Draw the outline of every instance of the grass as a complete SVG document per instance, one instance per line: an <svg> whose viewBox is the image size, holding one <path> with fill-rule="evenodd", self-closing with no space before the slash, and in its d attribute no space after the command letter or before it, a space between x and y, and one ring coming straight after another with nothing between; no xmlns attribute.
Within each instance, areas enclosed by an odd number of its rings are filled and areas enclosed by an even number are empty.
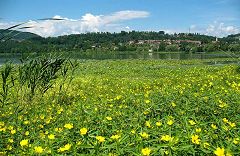
<svg viewBox="0 0 240 156"><path fill-rule="evenodd" d="M28 91L28 86L23 85L25 92L18 91L20 84L16 78L14 86L9 88L7 97L8 101L0 110L0 155L127 155L236 155L240 154L239 145L240 141L239 134L240 109L239 105L240 97L240 79L237 65L208 66L204 63L215 60L207 60L201 61L197 60L181 61L173 60L169 61L155 60L115 60L95 61L80 61L75 73L68 72L68 77L64 77L59 73L58 78L51 81L51 86L44 95L39 88L33 96ZM14 71L13 76L18 79L18 73ZM11 84L11 78L5 84Z"/></svg>

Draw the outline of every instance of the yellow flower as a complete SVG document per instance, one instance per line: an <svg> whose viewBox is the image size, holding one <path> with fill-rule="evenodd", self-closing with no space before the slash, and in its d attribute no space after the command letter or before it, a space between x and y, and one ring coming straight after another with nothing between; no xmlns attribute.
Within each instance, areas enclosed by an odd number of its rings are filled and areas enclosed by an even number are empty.
<svg viewBox="0 0 240 156"><path fill-rule="evenodd" d="M78 145L78 146L82 144L82 141L78 141L77 140L76 145Z"/></svg>
<svg viewBox="0 0 240 156"><path fill-rule="evenodd" d="M8 128L9 130L13 130L13 126L9 126Z"/></svg>
<svg viewBox="0 0 240 156"><path fill-rule="evenodd" d="M6 131L6 127L2 127L4 128L0 128L0 133L1 131L5 132Z"/></svg>
<svg viewBox="0 0 240 156"><path fill-rule="evenodd" d="M41 146L38 146L34 147L35 154L36 153L41 154L43 152L43 148Z"/></svg>
<svg viewBox="0 0 240 156"><path fill-rule="evenodd" d="M107 120L111 121L112 119L112 117L108 117L110 116L106 117Z"/></svg>
<svg viewBox="0 0 240 156"><path fill-rule="evenodd" d="M27 137L29 135L29 131L26 131L25 134Z"/></svg>
<svg viewBox="0 0 240 156"><path fill-rule="evenodd" d="M80 131L81 136L82 135L86 135L88 130L86 129L88 128L81 128Z"/></svg>
<svg viewBox="0 0 240 156"><path fill-rule="evenodd" d="M163 135L161 138L162 141L172 141L173 139L174 138L169 135Z"/></svg>
<svg viewBox="0 0 240 156"><path fill-rule="evenodd" d="M109 153L108 156L117 156L117 155L113 153Z"/></svg>
<svg viewBox="0 0 240 156"><path fill-rule="evenodd" d="M58 150L58 152L64 152L65 150L65 148L64 147L60 147Z"/></svg>
<svg viewBox="0 0 240 156"><path fill-rule="evenodd" d="M115 98L118 100L119 100L123 97L120 95L119 95Z"/></svg>
<svg viewBox="0 0 240 156"><path fill-rule="evenodd" d="M217 126L215 124L211 124L211 127L216 130L217 128Z"/></svg>
<svg viewBox="0 0 240 156"><path fill-rule="evenodd" d="M61 108L56 112L59 114L60 114L64 111L63 108Z"/></svg>
<svg viewBox="0 0 240 156"><path fill-rule="evenodd" d="M71 147L71 145L69 144L67 144L64 146L65 150L69 150Z"/></svg>
<svg viewBox="0 0 240 156"><path fill-rule="evenodd" d="M6 124L5 123L1 121L0 123L0 127L2 127Z"/></svg>
<svg viewBox="0 0 240 156"><path fill-rule="evenodd" d="M122 136L118 135L113 135L112 134L111 139L117 140Z"/></svg>
<svg viewBox="0 0 240 156"><path fill-rule="evenodd" d="M156 126L160 127L162 124L161 122L156 122Z"/></svg>
<svg viewBox="0 0 240 156"><path fill-rule="evenodd" d="M219 101L219 107L222 108L227 106L228 105L224 102L220 100Z"/></svg>
<svg viewBox="0 0 240 156"><path fill-rule="evenodd" d="M201 132L201 128L196 128L196 132L199 133Z"/></svg>
<svg viewBox="0 0 240 156"><path fill-rule="evenodd" d="M145 100L145 103L148 104L152 101L149 100Z"/></svg>
<svg viewBox="0 0 240 156"><path fill-rule="evenodd" d="M25 120L27 121L24 121L25 126L26 125L29 124L29 121Z"/></svg>
<svg viewBox="0 0 240 156"><path fill-rule="evenodd" d="M45 134L42 132L40 132L39 135L40 138L43 139L45 138Z"/></svg>
<svg viewBox="0 0 240 156"><path fill-rule="evenodd" d="M57 132L62 132L63 128L55 128L54 130Z"/></svg>
<svg viewBox="0 0 240 156"><path fill-rule="evenodd" d="M214 152L215 155L218 156L225 156L224 152L224 148L220 148L218 147Z"/></svg>
<svg viewBox="0 0 240 156"><path fill-rule="evenodd" d="M142 113L145 115L146 115L150 113L150 112L151 111L147 110Z"/></svg>
<svg viewBox="0 0 240 156"><path fill-rule="evenodd" d="M96 140L97 139L99 143L101 143L105 141L105 138L101 136L96 136Z"/></svg>
<svg viewBox="0 0 240 156"><path fill-rule="evenodd" d="M149 128L151 128L151 125L149 121L146 121L145 123L145 127L146 126Z"/></svg>
<svg viewBox="0 0 240 156"><path fill-rule="evenodd" d="M149 136L146 132L142 132L141 134L140 132L141 137L147 139L149 138Z"/></svg>
<svg viewBox="0 0 240 156"><path fill-rule="evenodd" d="M168 151L164 151L164 152L167 156L169 153Z"/></svg>
<svg viewBox="0 0 240 156"><path fill-rule="evenodd" d="M228 119L224 118L223 117L223 122L226 123L228 123Z"/></svg>
<svg viewBox="0 0 240 156"><path fill-rule="evenodd" d="M229 122L227 123L231 126L229 127L233 127L232 128L236 126L236 124L231 122Z"/></svg>
<svg viewBox="0 0 240 156"><path fill-rule="evenodd" d="M195 121L191 120L189 120L190 125L195 125L197 123Z"/></svg>
<svg viewBox="0 0 240 156"><path fill-rule="evenodd" d="M203 144L204 148L207 148L211 145L209 143L205 142Z"/></svg>
<svg viewBox="0 0 240 156"><path fill-rule="evenodd" d="M48 138L51 140L55 139L55 135L54 134L50 134L49 136L48 134Z"/></svg>
<svg viewBox="0 0 240 156"><path fill-rule="evenodd" d="M200 144L200 140L198 135L192 135L191 140L192 138L192 143L199 145Z"/></svg>
<svg viewBox="0 0 240 156"><path fill-rule="evenodd" d="M9 142L12 143L15 141L12 139L8 139Z"/></svg>
<svg viewBox="0 0 240 156"><path fill-rule="evenodd" d="M49 124L51 121L51 119L47 119L46 121L45 119L46 124Z"/></svg>
<svg viewBox="0 0 240 156"><path fill-rule="evenodd" d="M73 128L73 124L67 123L69 124L65 124L64 127L68 129L72 129Z"/></svg>
<svg viewBox="0 0 240 156"><path fill-rule="evenodd" d="M28 139L25 139L21 141L20 144L22 147L25 146L29 145L28 144Z"/></svg>
<svg viewBox="0 0 240 156"><path fill-rule="evenodd" d="M15 134L16 132L17 131L13 129L12 131L11 129L11 134Z"/></svg>
<svg viewBox="0 0 240 156"><path fill-rule="evenodd" d="M40 116L40 120L41 118L43 120L45 117L44 113L43 115L42 113Z"/></svg>
<svg viewBox="0 0 240 156"><path fill-rule="evenodd" d="M144 156L149 156L151 152L151 149L149 148L143 148L141 151Z"/></svg>
<svg viewBox="0 0 240 156"><path fill-rule="evenodd" d="M134 134L137 132L133 129L132 131L131 129L131 133Z"/></svg>
<svg viewBox="0 0 240 156"><path fill-rule="evenodd" d="M7 146L7 150L10 150L8 151L12 150L12 146L8 145Z"/></svg>
<svg viewBox="0 0 240 156"><path fill-rule="evenodd" d="M58 152L62 152L70 150L71 146L71 144L67 144L63 147L60 147L58 150Z"/></svg>
<svg viewBox="0 0 240 156"><path fill-rule="evenodd" d="M234 138L233 141L233 143L237 145L238 144L240 139L238 138Z"/></svg>
<svg viewBox="0 0 240 156"><path fill-rule="evenodd" d="M172 126L174 122L173 121L173 120L169 120L168 119L167 124L171 126L171 124Z"/></svg>
<svg viewBox="0 0 240 156"><path fill-rule="evenodd" d="M176 107L176 104L173 102L171 103L172 107Z"/></svg>

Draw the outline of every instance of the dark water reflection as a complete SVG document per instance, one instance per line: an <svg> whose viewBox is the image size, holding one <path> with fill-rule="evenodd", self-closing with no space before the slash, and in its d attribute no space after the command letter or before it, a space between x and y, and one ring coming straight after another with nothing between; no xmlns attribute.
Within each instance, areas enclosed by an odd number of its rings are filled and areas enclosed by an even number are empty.
<svg viewBox="0 0 240 156"><path fill-rule="evenodd" d="M145 53L129 52L123 53L125 52L117 52L119 53L113 52L105 52L107 53L102 52L96 53L98 52L92 53L87 53L85 52L79 53L73 52L75 53L70 53L54 54L72 58L75 59L93 59L97 60L116 59L152 59L171 60L182 60L201 59L206 59L225 58L239 58L239 56L234 54L228 53L193 53L195 54L189 53ZM10 61L14 63L20 63L20 59L22 58L22 55L0 55L0 64L2 64L6 62L6 61ZM41 56L38 54L31 54L30 56L34 57L37 56Z"/></svg>
<svg viewBox="0 0 240 156"><path fill-rule="evenodd" d="M193 53L195 54L189 53L101 53L87 54L82 53L84 54L72 54L73 58L82 59L95 59L99 60L110 59L153 59L170 60L174 59L175 60L182 60L201 59L205 59L224 58L238 58L238 56L230 54L224 53L220 54L208 53L210 54L202 53Z"/></svg>

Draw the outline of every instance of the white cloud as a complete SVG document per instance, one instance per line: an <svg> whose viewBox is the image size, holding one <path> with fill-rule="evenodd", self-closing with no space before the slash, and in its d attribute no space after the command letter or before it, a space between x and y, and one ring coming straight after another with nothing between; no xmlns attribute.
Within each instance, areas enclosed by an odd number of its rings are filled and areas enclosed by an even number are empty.
<svg viewBox="0 0 240 156"><path fill-rule="evenodd" d="M149 16L149 13L145 11L132 11L126 10L128 11L122 11L116 12L111 15L105 16L102 18L103 20L106 24L109 23L120 21L129 20L139 18L145 18Z"/></svg>
<svg viewBox="0 0 240 156"><path fill-rule="evenodd" d="M206 30L205 34L215 36L221 37L226 36L230 34L233 34L240 33L240 31L238 27L230 25L227 25L223 23L214 22L214 23L209 25Z"/></svg>
<svg viewBox="0 0 240 156"><path fill-rule="evenodd" d="M84 15L79 19L71 19L59 16L60 15L56 15L52 18L59 19L65 19L63 20L52 20L34 21L30 21L26 24L23 26L34 26L31 28L25 30L27 31L35 33L45 37L51 36L55 36L71 34L76 34L88 32L110 31L110 32L122 30L126 30L127 28L126 26L122 26L120 23L127 20L131 20L141 18L145 18L149 16L149 12L143 11L138 11L124 10L126 11L121 11L113 13L109 15L94 15L90 13L88 13ZM5 28L10 26L14 24L12 23L0 23L0 28Z"/></svg>
<svg viewBox="0 0 240 156"><path fill-rule="evenodd" d="M231 34L235 34L240 33L240 28L232 25L226 25L225 23L221 22L222 23L215 21L213 23L206 25L208 26L204 26L194 25L190 26L191 32L194 33L196 32L197 33L208 35L220 37L223 37Z"/></svg>

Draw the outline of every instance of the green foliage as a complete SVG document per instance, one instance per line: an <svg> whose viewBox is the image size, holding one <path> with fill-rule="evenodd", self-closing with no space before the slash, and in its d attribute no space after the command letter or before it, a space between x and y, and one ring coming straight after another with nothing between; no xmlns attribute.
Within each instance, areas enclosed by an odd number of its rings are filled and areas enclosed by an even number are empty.
<svg viewBox="0 0 240 156"><path fill-rule="evenodd" d="M9 95L9 91L13 86L14 88L15 81L14 83L15 79L13 75L14 69L14 68L12 64L11 63L8 63L4 64L1 68L1 84L2 86L0 94L1 99L0 97L1 108L5 106L4 105L8 104L8 100L10 99Z"/></svg>
<svg viewBox="0 0 240 156"><path fill-rule="evenodd" d="M179 46L177 45L167 45L165 49L167 51L171 52L175 52L179 51Z"/></svg>
<svg viewBox="0 0 240 156"><path fill-rule="evenodd" d="M82 53L88 51L99 51L103 54L107 51L113 51L117 52L128 51L144 51L146 52L151 49L154 51L170 51L195 52L203 52L226 51L239 51L239 47L236 45L239 45L240 41L236 36L231 36L224 38L219 38L217 42L215 37L198 34L178 33L180 34L166 34L162 32L138 32L136 31L116 33L101 32L97 33L91 33L53 37L44 38L27 33L27 37L20 39L15 38L16 32L20 35L24 35L25 33L9 30L7 34L5 32L5 38L9 38L6 40L1 40L0 45L0 53L13 53L17 54L30 53L39 53L64 52L68 53L72 51ZM169 44L177 45L180 49L178 50ZM144 41L144 43L138 43Z"/></svg>
<svg viewBox="0 0 240 156"><path fill-rule="evenodd" d="M78 75L71 76L71 68L75 66L74 64L61 69L60 75L65 75L52 80L56 83L42 95L37 91L32 99L23 98L15 100L15 96L8 96L20 107L25 108L16 115L14 104L0 110L0 155L7 155L122 155L203 155L212 155L220 150L224 150L224 155L239 155L239 103L240 99L239 74L236 70L236 65L209 66L205 64L210 62L223 61L223 59L215 60L166 61L158 60L123 60L87 61L79 62L78 68L73 72ZM64 92L59 93L59 88L68 79L72 79L71 85L65 85ZM19 86L19 82L12 87L15 92Z"/></svg>
<svg viewBox="0 0 240 156"><path fill-rule="evenodd" d="M5 43L0 46L0 52L22 53L33 52L40 53L38 52L44 53L51 52L56 51L54 52L65 51L85 51L89 49L102 50L102 52L105 50L112 50L117 48L121 51L136 51L140 45L129 45L129 42L136 42L142 40L163 40L161 41L167 40L171 41L176 40L185 40L200 41L205 44L211 42L215 39L214 37L197 34L189 34L181 33L172 35L170 34L166 34L162 32L136 32L138 31L126 32L122 31L121 33L110 33L106 32L98 33L90 33L74 35L63 36L46 38L36 37L28 39L23 40L19 42L15 40L9 40L8 43ZM166 43L161 44L156 46L159 47L159 51L165 51ZM148 50L147 51L151 48L151 44L144 45L142 46L147 46Z"/></svg>
<svg viewBox="0 0 240 156"><path fill-rule="evenodd" d="M40 36L33 33L27 32L22 32L14 30L8 30L0 29L0 41L5 40L10 40L8 39L20 41L27 40L35 38L41 38Z"/></svg>
<svg viewBox="0 0 240 156"><path fill-rule="evenodd" d="M159 51L166 51L166 45L167 47L166 43L162 42L159 44L158 52Z"/></svg>
<svg viewBox="0 0 240 156"><path fill-rule="evenodd" d="M205 52L209 52L218 51L219 49L219 45L214 43L210 43L205 45L204 45L203 49Z"/></svg>
<svg viewBox="0 0 240 156"><path fill-rule="evenodd" d="M65 60L61 59L57 59L53 60L45 58L38 58L25 62L23 62L23 64L19 66L19 74L21 85L27 85L31 92L31 96L33 96L35 93L35 89L38 88L44 93L52 86L51 82L52 80L57 78L57 73L61 67Z"/></svg>
<svg viewBox="0 0 240 156"><path fill-rule="evenodd" d="M50 57L44 56L42 56L37 58L26 60L22 60L22 64L18 67L20 85L22 86L26 85L27 87L30 91L30 97L33 97L36 91L37 88L41 94L43 94L52 87L55 81L53 81L61 76L66 77L67 73L68 75L69 68L75 69L76 67L70 62L72 61L62 58ZM68 65L70 64L71 66Z"/></svg>
<svg viewBox="0 0 240 156"><path fill-rule="evenodd" d="M235 52L239 52L240 50L240 44L230 44L228 48L230 50L228 51Z"/></svg>

